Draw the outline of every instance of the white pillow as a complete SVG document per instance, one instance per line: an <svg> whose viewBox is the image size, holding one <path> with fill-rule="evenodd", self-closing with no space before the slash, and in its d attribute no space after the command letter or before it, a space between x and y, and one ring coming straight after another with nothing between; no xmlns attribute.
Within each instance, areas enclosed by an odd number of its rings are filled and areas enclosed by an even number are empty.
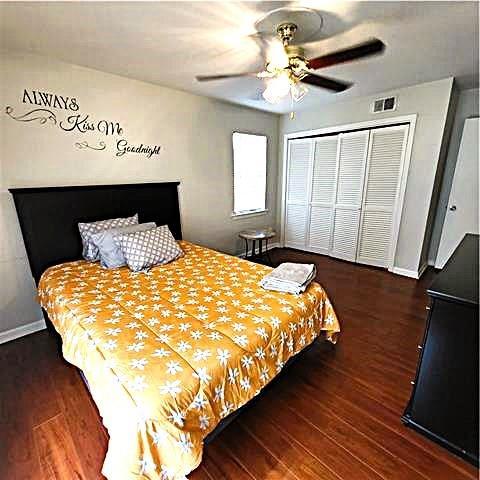
<svg viewBox="0 0 480 480"><path fill-rule="evenodd" d="M83 246L82 255L85 260L92 261L97 261L99 258L99 250L91 240L91 236L96 233L104 230L131 225L138 224L138 214L133 215L135 216L124 218L117 218L85 223L79 223L78 226L82 241Z"/></svg>
<svg viewBox="0 0 480 480"><path fill-rule="evenodd" d="M150 268L151 266L166 264L184 255L183 252L172 235L167 225L164 225L159 227L147 230L121 235L118 239L120 243L122 252L129 268L135 272Z"/></svg>
<svg viewBox="0 0 480 480"><path fill-rule="evenodd" d="M94 234L91 236L91 240L99 250L100 262L104 268L113 269L126 265L125 258L121 250L120 243L118 239L122 234L131 233L151 229L156 227L155 222L151 222L134 225L130 225L102 231Z"/></svg>

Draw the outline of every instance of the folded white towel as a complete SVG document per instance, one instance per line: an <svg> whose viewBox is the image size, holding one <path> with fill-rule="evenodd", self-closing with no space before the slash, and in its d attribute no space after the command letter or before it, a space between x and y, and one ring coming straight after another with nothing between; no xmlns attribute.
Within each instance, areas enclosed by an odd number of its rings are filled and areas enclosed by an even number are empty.
<svg viewBox="0 0 480 480"><path fill-rule="evenodd" d="M260 285L265 289L278 291L286 293L299 294L304 292L316 275L316 268L314 264L287 263L283 263L267 275L260 281Z"/></svg>

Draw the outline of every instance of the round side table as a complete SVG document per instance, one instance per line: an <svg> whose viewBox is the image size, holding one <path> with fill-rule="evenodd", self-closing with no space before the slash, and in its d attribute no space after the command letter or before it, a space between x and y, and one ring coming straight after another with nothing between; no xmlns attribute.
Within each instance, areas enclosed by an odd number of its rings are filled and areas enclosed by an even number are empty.
<svg viewBox="0 0 480 480"><path fill-rule="evenodd" d="M239 232L239 237L245 241L245 259L253 261L263 259L268 265L273 266L271 258L268 252L268 240L274 237L276 233L273 229L269 228L263 229L252 229ZM252 241L251 256L248 255L249 247L249 241ZM256 242L259 241L259 254L256 253ZM264 251L261 249L264 246ZM265 245L263 245L264 241Z"/></svg>

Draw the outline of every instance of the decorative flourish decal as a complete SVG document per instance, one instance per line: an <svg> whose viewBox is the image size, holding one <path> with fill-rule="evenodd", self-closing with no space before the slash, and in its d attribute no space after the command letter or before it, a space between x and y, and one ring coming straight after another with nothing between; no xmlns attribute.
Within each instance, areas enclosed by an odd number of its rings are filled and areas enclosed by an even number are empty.
<svg viewBox="0 0 480 480"><path fill-rule="evenodd" d="M75 97L40 91L23 89L22 103L39 107L20 115L13 115L14 107L6 106L5 113L11 118L19 122L32 122L37 121L42 125L49 122L58 127L60 131L68 133L79 133L87 135L98 134L107 139L113 137L113 146L116 150L116 157L121 157L127 154L140 154L148 158L158 155L163 148L161 145L132 144L124 138L124 129L120 122L103 119L98 120L85 113L80 113L80 105ZM74 143L75 147L81 150L89 150L102 151L107 149L107 143L103 141L96 141L90 144L86 139ZM57 119L57 114L48 108L53 108L64 114L64 118Z"/></svg>
<svg viewBox="0 0 480 480"><path fill-rule="evenodd" d="M93 150L102 151L100 150L105 150L106 146L105 142L101 141L99 142L98 146L94 146L90 145L87 141L84 141L80 142L76 142L75 145L77 148L82 149L88 148Z"/></svg>
<svg viewBox="0 0 480 480"><path fill-rule="evenodd" d="M38 120L40 124L44 124L48 121L51 121L55 126L57 123L57 121L55 113L47 109L40 108L32 110L23 114L15 117L12 113L14 109L10 106L6 106L5 113L13 119L18 121L25 122L30 122Z"/></svg>

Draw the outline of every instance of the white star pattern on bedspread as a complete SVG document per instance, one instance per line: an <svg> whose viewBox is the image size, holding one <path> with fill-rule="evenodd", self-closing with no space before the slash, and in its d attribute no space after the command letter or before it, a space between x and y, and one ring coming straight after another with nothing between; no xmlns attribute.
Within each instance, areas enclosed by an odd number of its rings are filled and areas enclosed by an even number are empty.
<svg viewBox="0 0 480 480"><path fill-rule="evenodd" d="M64 264L49 269L42 278L39 289L42 304L62 338L65 359L83 369L111 439L103 473L111 480L119 478L181 479L200 463L203 438L225 417L255 396L278 372L288 359L310 343L324 330L328 339L334 341L340 329L332 307L323 289L313 282L304 294L298 296L260 289L259 281L270 269L185 242L179 242L186 256L169 264L152 268L149 272L132 273L126 268L105 271L99 265L81 261ZM131 411L136 411L134 427Z"/></svg>

